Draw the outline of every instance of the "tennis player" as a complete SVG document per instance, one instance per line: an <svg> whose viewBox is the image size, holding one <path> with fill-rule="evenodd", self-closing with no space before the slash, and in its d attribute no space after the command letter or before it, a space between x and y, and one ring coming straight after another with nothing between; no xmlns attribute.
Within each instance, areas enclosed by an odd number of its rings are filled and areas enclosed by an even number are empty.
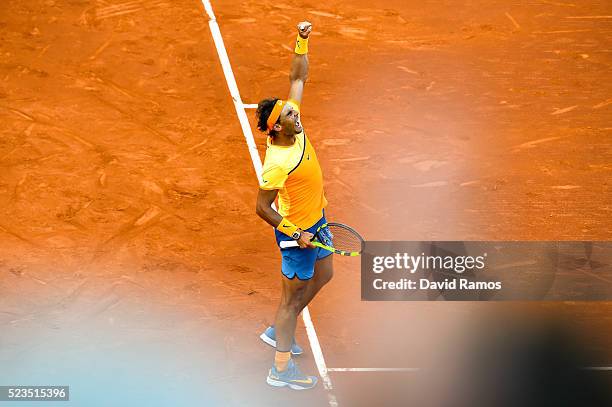
<svg viewBox="0 0 612 407"><path fill-rule="evenodd" d="M274 325L269 327L260 336L263 341L276 348L274 363L268 374L267 383L279 387L288 386L295 390L310 389L316 385L317 377L302 374L290 355L300 355L303 351L294 341L297 318L300 313L311 301L323 286L331 280L333 273L331 252L315 247L310 241L318 230L317 238L323 243L331 246L331 236L325 227L321 228L326 222L324 212L327 202L324 195L322 172L314 149L302 127L300 115L300 106L304 87L308 74L308 39L313 26L308 22L302 22L297 25L298 32L290 76L290 92L287 100L272 98L262 100L257 107L258 129L268 134L266 154L257 202L257 214L275 228L276 243L280 246L281 241L296 240L300 246L281 250L282 291ZM273 203L278 196L278 212L273 207Z"/></svg>

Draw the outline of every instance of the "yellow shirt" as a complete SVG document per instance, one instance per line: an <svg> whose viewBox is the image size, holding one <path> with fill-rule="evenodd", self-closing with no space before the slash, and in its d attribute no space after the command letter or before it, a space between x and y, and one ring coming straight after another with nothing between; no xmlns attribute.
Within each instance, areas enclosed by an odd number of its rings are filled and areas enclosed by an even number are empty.
<svg viewBox="0 0 612 407"><path fill-rule="evenodd" d="M327 201L324 195L322 172L314 149L303 131L296 135L296 142L291 146L278 146L272 144L268 137L267 148L263 168L262 181L260 188L266 190L279 190L278 197L278 211L280 215L286 218L301 229L306 229L314 225L322 216L322 211L327 205Z"/></svg>

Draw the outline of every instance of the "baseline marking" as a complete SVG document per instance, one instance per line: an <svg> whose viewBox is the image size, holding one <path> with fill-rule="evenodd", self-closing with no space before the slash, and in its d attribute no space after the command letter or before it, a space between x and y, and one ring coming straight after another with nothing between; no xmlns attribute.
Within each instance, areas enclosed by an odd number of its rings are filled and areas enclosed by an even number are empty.
<svg viewBox="0 0 612 407"><path fill-rule="evenodd" d="M407 368L327 368L327 372L418 372L423 370L422 368L411 367ZM612 366L594 366L592 367L585 367L581 368L582 370L601 371L612 371Z"/></svg>
<svg viewBox="0 0 612 407"><path fill-rule="evenodd" d="M261 181L262 165L245 109L245 106L242 101L240 95L218 24L210 1L208 0L201 0L209 19L209 26L218 55L224 74L246 142L258 180ZM328 400L331 407L337 407L338 404L334 395L329 392L333 389L331 380L327 372L327 368L316 332L309 313L308 306L303 310L302 315L315 361L325 388L328 392Z"/></svg>
<svg viewBox="0 0 612 407"><path fill-rule="evenodd" d="M418 368L327 368L328 372L415 372L423 370Z"/></svg>

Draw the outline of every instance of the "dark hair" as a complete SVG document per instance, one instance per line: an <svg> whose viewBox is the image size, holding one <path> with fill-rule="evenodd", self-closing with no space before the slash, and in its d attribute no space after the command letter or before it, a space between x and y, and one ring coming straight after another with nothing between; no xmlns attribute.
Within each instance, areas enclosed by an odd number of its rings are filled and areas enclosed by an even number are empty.
<svg viewBox="0 0 612 407"><path fill-rule="evenodd" d="M257 108L256 112L256 116L258 120L257 128L263 132L268 132L267 121L268 119L278 99L279 98L268 98L260 101ZM269 132L270 136L275 136L276 132L272 130Z"/></svg>

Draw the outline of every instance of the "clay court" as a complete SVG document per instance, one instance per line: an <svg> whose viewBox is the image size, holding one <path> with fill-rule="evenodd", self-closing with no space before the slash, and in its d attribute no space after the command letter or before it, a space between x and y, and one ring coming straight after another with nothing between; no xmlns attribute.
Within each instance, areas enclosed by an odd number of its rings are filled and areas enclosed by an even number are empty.
<svg viewBox="0 0 612 407"><path fill-rule="evenodd" d="M211 17L200 0L57 0L5 0L0 11L0 384L70 384L72 405L223 406L271 405L316 406L425 405L419 392L433 382L419 371L437 363L462 344L468 326L484 320L511 321L551 314L563 322L576 346L588 353L588 366L612 367L612 305L608 302L555 302L519 304L456 302L361 302L359 260L335 258L335 277L310 306L311 336L300 320L296 336L307 352L298 360L303 370L321 374L321 356L325 364L323 382L309 393L269 388L264 381L274 353L257 338L273 318L279 298L279 257L271 229L256 216L257 175L245 137L251 131L262 158L266 137L255 129L253 104L268 96L286 97L295 23L307 19L313 23L310 51L310 73L302 106L303 123L323 166L329 218L356 226L368 240L612 240L612 85L612 8L600 1L538 0L527 3L476 1L332 1L321 3L211 1L241 99L232 98L209 22ZM248 131L237 113L245 107Z"/></svg>

